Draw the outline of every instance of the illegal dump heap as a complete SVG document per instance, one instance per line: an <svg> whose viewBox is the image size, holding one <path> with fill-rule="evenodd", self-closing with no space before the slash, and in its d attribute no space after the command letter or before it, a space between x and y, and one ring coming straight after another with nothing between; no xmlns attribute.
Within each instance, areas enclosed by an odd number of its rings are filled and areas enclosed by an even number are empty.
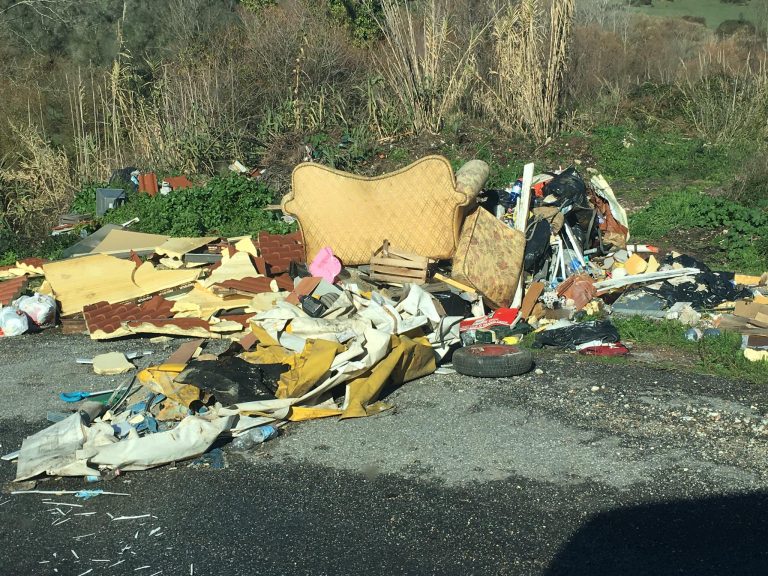
<svg viewBox="0 0 768 576"><path fill-rule="evenodd" d="M63 333L86 332L96 341L138 335L190 337L170 357L108 392L62 395L63 400L82 403L75 412L25 440L18 454L17 481L48 475L93 476L145 469L202 455L221 437L245 446L273 438L285 423L324 417L352 418L372 415L388 409L381 391L430 374L447 361L462 375L509 378L532 369L532 352L518 345L525 334L535 332L533 348L551 346L587 354L620 355L628 353L608 315L677 318L693 340L727 328L744 334L744 355L756 362L768 356L768 299L763 278L714 271L682 253L660 254L656 247L631 243L626 215L604 178L594 173L587 183L575 169L535 175L533 164L526 165L522 178L504 190L483 190L489 166L475 159L454 174L446 159L432 155L392 174L366 179L306 162L294 170L292 190L281 203L286 217L298 220L299 233L232 238L175 238L134 232L119 226L104 227L69 250L70 258L54 262L26 260L0 270L0 326L7 337L60 323ZM92 360L97 373L114 374L133 368L119 352ZM232 341L226 352L217 356L204 351L209 339ZM31 281L39 283L33 296L21 295Z"/></svg>

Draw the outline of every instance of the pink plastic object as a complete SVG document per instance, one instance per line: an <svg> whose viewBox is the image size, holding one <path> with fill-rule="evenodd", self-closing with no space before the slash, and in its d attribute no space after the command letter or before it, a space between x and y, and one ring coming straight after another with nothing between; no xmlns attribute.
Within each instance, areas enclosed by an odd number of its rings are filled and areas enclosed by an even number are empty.
<svg viewBox="0 0 768 576"><path fill-rule="evenodd" d="M325 247L320 250L309 266L310 273L315 277L320 277L332 284L341 270L341 263L333 254L331 248Z"/></svg>

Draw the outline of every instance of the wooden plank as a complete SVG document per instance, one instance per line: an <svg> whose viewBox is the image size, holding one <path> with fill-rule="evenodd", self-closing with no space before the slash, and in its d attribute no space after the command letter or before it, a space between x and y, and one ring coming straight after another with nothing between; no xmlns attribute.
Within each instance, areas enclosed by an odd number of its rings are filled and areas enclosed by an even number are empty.
<svg viewBox="0 0 768 576"><path fill-rule="evenodd" d="M417 269L426 269L428 264L425 258L424 262L412 262L407 260L391 258L386 258L376 257L371 259L371 266L387 266Z"/></svg>
<svg viewBox="0 0 768 576"><path fill-rule="evenodd" d="M406 260L426 266L428 265L428 258L415 254L398 251L390 248L388 251L388 254L395 257Z"/></svg>
<svg viewBox="0 0 768 576"><path fill-rule="evenodd" d="M534 163L529 163L524 166L521 195L518 201L518 209L515 220L515 228L525 233L530 205L531 188L534 172ZM516 291L511 306L513 308L519 308L522 303L525 272L523 268L521 272Z"/></svg>
<svg viewBox="0 0 768 576"><path fill-rule="evenodd" d="M180 237L176 238L171 238L154 249L157 254L167 256L171 258L180 259L187 253L197 249L210 243L218 239L216 237Z"/></svg>
<svg viewBox="0 0 768 576"><path fill-rule="evenodd" d="M473 294L476 294L477 292L474 288L448 277L447 277L439 273L434 274L434 278L462 291Z"/></svg>
<svg viewBox="0 0 768 576"><path fill-rule="evenodd" d="M530 315L539 297L540 297L544 290L545 285L541 282L534 282L529 287L527 291L520 307L520 315L523 319L527 319Z"/></svg>
<svg viewBox="0 0 768 576"><path fill-rule="evenodd" d="M409 278L400 276L380 275L375 275L371 277L376 281L399 284L405 284L409 283L418 284L422 283L426 281L418 278Z"/></svg>
<svg viewBox="0 0 768 576"><path fill-rule="evenodd" d="M389 266L387 267L376 267L372 268L372 275L375 276L379 274L396 275L407 277L425 277L427 273L423 270L416 270L397 267Z"/></svg>

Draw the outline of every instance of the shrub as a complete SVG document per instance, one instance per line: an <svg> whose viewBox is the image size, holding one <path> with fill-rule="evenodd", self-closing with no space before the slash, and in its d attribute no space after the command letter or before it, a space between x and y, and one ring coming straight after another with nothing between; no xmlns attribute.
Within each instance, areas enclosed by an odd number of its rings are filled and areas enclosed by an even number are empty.
<svg viewBox="0 0 768 576"><path fill-rule="evenodd" d="M263 209L275 199L273 193L259 182L242 176L233 175L225 177L215 177L203 186L175 191L165 196L159 195L153 197L142 193L129 193L126 204L106 213L104 222L121 223L138 216L141 220L132 228L138 231L175 236L198 236L210 234L222 236L253 235L263 229L273 233L287 233L293 228L281 220L276 213Z"/></svg>

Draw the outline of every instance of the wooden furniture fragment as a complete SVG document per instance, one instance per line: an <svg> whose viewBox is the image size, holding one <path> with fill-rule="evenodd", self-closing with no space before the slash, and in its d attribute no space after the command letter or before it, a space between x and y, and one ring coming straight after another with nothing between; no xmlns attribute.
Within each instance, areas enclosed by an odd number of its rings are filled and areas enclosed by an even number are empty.
<svg viewBox="0 0 768 576"><path fill-rule="evenodd" d="M417 284L426 283L429 260L425 257L391 249L388 241L384 240L383 245L373 253L370 261L371 277L375 281L400 284L412 283Z"/></svg>

